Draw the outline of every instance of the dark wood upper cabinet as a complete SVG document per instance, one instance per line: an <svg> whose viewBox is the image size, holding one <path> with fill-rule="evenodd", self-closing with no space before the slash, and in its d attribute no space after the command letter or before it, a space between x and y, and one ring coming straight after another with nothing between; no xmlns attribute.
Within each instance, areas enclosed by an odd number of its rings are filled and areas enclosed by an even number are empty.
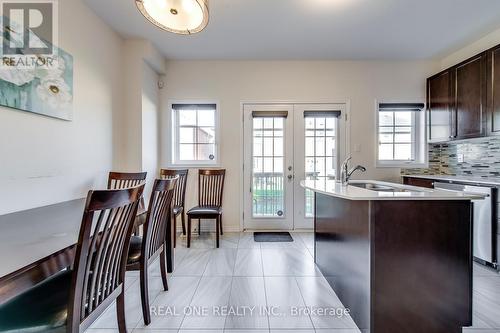
<svg viewBox="0 0 500 333"><path fill-rule="evenodd" d="M427 105L429 129L429 141L433 142L438 141L446 141L452 138L451 128L452 112L452 86L451 71L447 70L432 77L427 80Z"/></svg>
<svg viewBox="0 0 500 333"><path fill-rule="evenodd" d="M485 135L486 125L486 119L485 115L486 105L486 54L483 53L453 68L454 90L454 112L452 115L452 127L451 131L454 139L462 139L480 137Z"/></svg>
<svg viewBox="0 0 500 333"><path fill-rule="evenodd" d="M488 120L488 126L487 135L500 135L500 44L487 52L487 93L486 91L487 98Z"/></svg>
<svg viewBox="0 0 500 333"><path fill-rule="evenodd" d="M488 127L495 128L500 136L500 68L496 69L498 73L491 77L490 81L498 80L497 91L497 98L488 98L487 91L491 85L488 80L488 67L494 67L494 56L500 62L500 46L496 54L484 52L429 78L427 82L427 102L429 142L439 142L462 139L475 138L485 136L489 133ZM496 117L491 117L490 108L498 110Z"/></svg>

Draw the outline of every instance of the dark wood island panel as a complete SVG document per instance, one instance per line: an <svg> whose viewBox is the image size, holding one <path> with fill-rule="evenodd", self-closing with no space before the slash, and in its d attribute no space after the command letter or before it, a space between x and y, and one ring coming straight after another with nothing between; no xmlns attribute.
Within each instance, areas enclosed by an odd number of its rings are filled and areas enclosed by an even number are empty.
<svg viewBox="0 0 500 333"><path fill-rule="evenodd" d="M462 333L462 326L472 326L472 243L471 204L469 200L406 200L356 201L330 196L316 192L315 247L315 261L325 277L345 306L351 310L351 315L360 329L374 333L421 333Z"/></svg>

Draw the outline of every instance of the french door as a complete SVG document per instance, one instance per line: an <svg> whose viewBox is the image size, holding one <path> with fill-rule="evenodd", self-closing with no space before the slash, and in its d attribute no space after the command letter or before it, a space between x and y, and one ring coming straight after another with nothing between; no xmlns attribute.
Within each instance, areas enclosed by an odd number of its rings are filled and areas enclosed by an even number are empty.
<svg viewBox="0 0 500 333"><path fill-rule="evenodd" d="M244 216L245 229L282 229L287 230L293 227L293 199L294 174L293 165L293 105L279 105L244 105L244 149L245 153L244 172L245 211Z"/></svg>
<svg viewBox="0 0 500 333"><path fill-rule="evenodd" d="M311 192L303 189L300 185L300 181L306 179L321 181L337 178L339 161L346 155L345 104L245 104L243 109L244 115L244 229L270 229L277 230L308 229L313 227L313 217L314 197Z"/></svg>

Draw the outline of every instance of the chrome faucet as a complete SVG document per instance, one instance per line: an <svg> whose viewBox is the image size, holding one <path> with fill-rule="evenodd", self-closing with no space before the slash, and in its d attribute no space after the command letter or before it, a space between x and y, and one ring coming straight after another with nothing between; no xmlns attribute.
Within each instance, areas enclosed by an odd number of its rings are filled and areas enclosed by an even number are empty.
<svg viewBox="0 0 500 333"><path fill-rule="evenodd" d="M348 169L349 161L350 161L352 157L348 156L344 161L341 166L341 181L342 185L346 186L353 173L358 170L362 171L360 172L365 172L366 170L365 166L358 165L349 170Z"/></svg>

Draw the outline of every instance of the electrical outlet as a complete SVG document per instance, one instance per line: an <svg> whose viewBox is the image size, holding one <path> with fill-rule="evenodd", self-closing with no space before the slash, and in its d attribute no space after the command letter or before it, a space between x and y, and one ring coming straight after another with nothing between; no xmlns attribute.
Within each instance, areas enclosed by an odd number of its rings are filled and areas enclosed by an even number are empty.
<svg viewBox="0 0 500 333"><path fill-rule="evenodd" d="M457 157L458 163L464 163L464 154L457 154Z"/></svg>

